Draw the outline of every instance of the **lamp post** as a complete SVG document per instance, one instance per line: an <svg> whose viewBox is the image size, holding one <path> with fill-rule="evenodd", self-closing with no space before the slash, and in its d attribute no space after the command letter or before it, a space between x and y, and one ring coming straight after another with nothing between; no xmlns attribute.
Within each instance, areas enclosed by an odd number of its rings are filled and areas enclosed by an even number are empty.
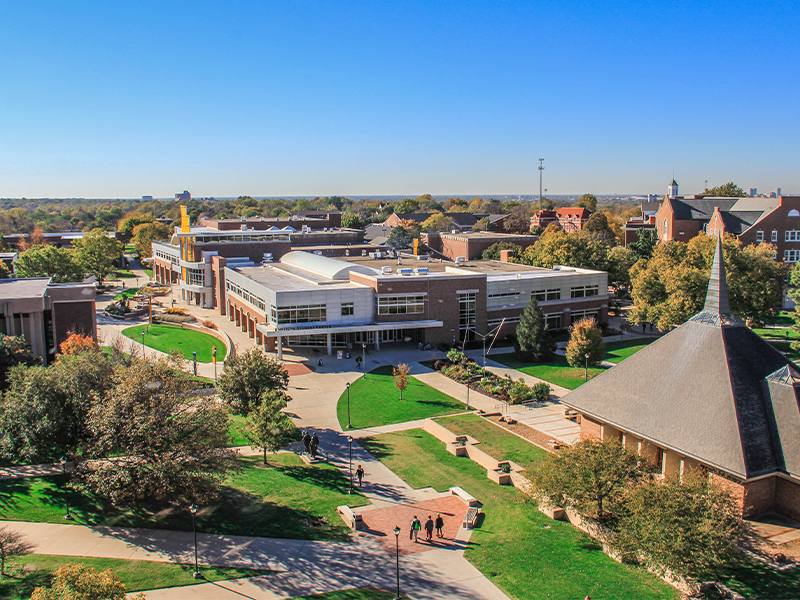
<svg viewBox="0 0 800 600"><path fill-rule="evenodd" d="M585 355L585 382L588 381L588 361L589 355L587 352Z"/></svg>
<svg viewBox="0 0 800 600"><path fill-rule="evenodd" d="M193 369L194 375L196 378L197 374L197 353L195 350L193 353Z"/></svg>
<svg viewBox="0 0 800 600"><path fill-rule="evenodd" d="M64 520L73 520L73 517L70 512L69 502L69 498L67 484L67 479L66 468L67 458L63 456L60 460L62 467L63 478L64 488L64 493L66 512L64 516Z"/></svg>
<svg viewBox="0 0 800 600"><path fill-rule="evenodd" d="M399 539L400 529L397 525L393 530L396 540L396 585L397 587L395 600L401 600L400 587L399 557Z"/></svg>
<svg viewBox="0 0 800 600"><path fill-rule="evenodd" d="M347 428L352 429L353 427L351 423L350 410L350 383L348 382L346 383L347 395L347 403L348 423Z"/></svg>
<svg viewBox="0 0 800 600"><path fill-rule="evenodd" d="M214 378L215 384L217 381L217 349L215 345L212 350L212 358L214 366Z"/></svg>
<svg viewBox="0 0 800 600"><path fill-rule="evenodd" d="M542 190L542 177L544 168L543 164L544 158L540 158L539 160L540 164L538 168L540 177L540 209L541 211L543 207Z"/></svg>
<svg viewBox="0 0 800 600"><path fill-rule="evenodd" d="M141 339L142 347L143 359L145 356L145 344L144 340L145 332L143 329L141 332Z"/></svg>
<svg viewBox="0 0 800 600"><path fill-rule="evenodd" d="M352 460L352 444L353 440L352 436L348 436L347 439L349 446L349 478L350 482L349 487L348 494L352 494L353 490L353 483Z"/></svg>
<svg viewBox="0 0 800 600"><path fill-rule="evenodd" d="M365 359L366 347L366 343L362 343L362 369L364 378L366 378L366 364Z"/></svg>
<svg viewBox="0 0 800 600"><path fill-rule="evenodd" d="M195 565L195 569L193 575L193 579L199 579L203 577L199 571L198 564L197 537L196 524L196 514L199 508L193 503L189 506L189 510L192 516L193 531L194 537L194 545Z"/></svg>
<svg viewBox="0 0 800 600"><path fill-rule="evenodd" d="M470 385L468 380L466 384L467 390L467 395L466 404L466 408L469 409L469 399Z"/></svg>

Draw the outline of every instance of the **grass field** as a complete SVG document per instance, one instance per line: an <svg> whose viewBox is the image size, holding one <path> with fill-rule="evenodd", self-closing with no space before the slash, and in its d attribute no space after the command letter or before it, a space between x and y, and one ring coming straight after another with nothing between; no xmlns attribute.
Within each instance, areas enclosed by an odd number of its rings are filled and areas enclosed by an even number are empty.
<svg viewBox="0 0 800 600"><path fill-rule="evenodd" d="M492 359L511 368L519 370L530 375L568 389L575 389L585 382L585 368L575 368L569 366L564 356L557 355L554 360L548 363L532 365L518 361L512 353L495 355ZM603 372L605 368L588 368L588 380Z"/></svg>
<svg viewBox="0 0 800 600"><path fill-rule="evenodd" d="M649 339L627 340L619 342L608 342L605 346L607 354L605 360L614 363L618 363L631 356L651 343L658 338Z"/></svg>
<svg viewBox="0 0 800 600"><path fill-rule="evenodd" d="M754 328L753 331L763 338L774 339L793 340L791 341L800 340L800 334L789 327L784 328Z"/></svg>
<svg viewBox="0 0 800 600"><path fill-rule="evenodd" d="M511 597L525 600L583 598L587 595L598 599L677 600L679 593L644 570L618 563L603 553L596 543L569 524L552 520L541 513L516 488L496 485L486 477L485 469L466 458L458 458L448 453L441 442L420 429L369 438L361 441L365 447L414 488L431 486L442 492L451 486L460 486L482 502L485 516L473 533L465 554L468 560Z"/></svg>
<svg viewBox="0 0 800 600"><path fill-rule="evenodd" d="M130 298L138 293L138 289L134 288L128 288L114 296L113 301L117 302L123 298Z"/></svg>
<svg viewBox="0 0 800 600"><path fill-rule="evenodd" d="M348 495L349 482L345 476L332 465L323 464L312 466L305 465L298 456L288 453L268 455L269 465L263 466L261 457L240 458L241 470L228 476L220 492L220 499L212 505L201 507L197 514L198 530L207 533L300 539L348 540L349 530L335 512L335 507L342 504L358 506L368 503L359 492ZM153 509L112 507L90 494L80 491L70 491L70 507L77 523L89 525L167 529L190 531L192 524L188 510L158 507ZM63 481L61 477L0 481L0 518L6 520L63 523L64 507Z"/></svg>
<svg viewBox="0 0 800 600"><path fill-rule="evenodd" d="M468 435L480 441L478 448L499 461L510 460L527 469L531 469L540 463L547 455L546 451L506 431L500 427L474 414L439 418L435 421L457 435Z"/></svg>
<svg viewBox="0 0 800 600"><path fill-rule="evenodd" d="M458 412L462 412L466 409L464 404L410 376L407 387L403 394L403 401L400 401L400 393L394 386L391 366L383 366L352 382L350 388L350 404L351 422L355 429L402 422ZM337 415L342 428L347 427L347 390L340 397L337 407Z"/></svg>
<svg viewBox="0 0 800 600"><path fill-rule="evenodd" d="M0 600L28 600L35 587L49 586L53 573L60 567L69 563L82 563L99 571L111 569L117 574L125 585L128 592L161 588L191 585L202 583L193 579L194 564L190 565L150 561L140 561L74 556L63 556L33 554L15 558L11 562L11 568L7 565L11 578L0 580ZM218 581L268 574L272 571L221 567L200 566L206 581Z"/></svg>
<svg viewBox="0 0 800 600"><path fill-rule="evenodd" d="M197 351L197 362L208 363L212 362L212 348L217 347L217 360L219 364L225 359L226 351L225 344L217 338L205 333L172 325L156 324L152 325L140 325L127 328L122 331L123 335L141 344L142 339L141 332L145 330L144 344L148 347L167 353L176 350L180 351L186 360L192 360L194 351Z"/></svg>

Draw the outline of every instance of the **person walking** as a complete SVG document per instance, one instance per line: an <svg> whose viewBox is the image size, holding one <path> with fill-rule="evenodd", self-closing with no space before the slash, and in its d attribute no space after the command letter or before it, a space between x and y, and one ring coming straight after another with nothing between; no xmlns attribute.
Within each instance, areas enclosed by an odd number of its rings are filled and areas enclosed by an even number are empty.
<svg viewBox="0 0 800 600"><path fill-rule="evenodd" d="M356 475L358 479L358 487L360 488L362 484L362 480L365 474L363 467L359 464L357 469L356 471Z"/></svg>
<svg viewBox="0 0 800 600"><path fill-rule="evenodd" d="M414 542L417 543L420 530L422 525L420 520L419 520L416 515L413 518L411 525L411 531L412 537Z"/></svg>
<svg viewBox="0 0 800 600"><path fill-rule="evenodd" d="M428 542L432 541L433 530L434 528L434 523L431 516L429 515L427 520L425 524L426 540Z"/></svg>
<svg viewBox="0 0 800 600"><path fill-rule="evenodd" d="M441 514L437 513L437 516L435 522L435 527L438 539L444 537L443 533L443 529L444 523Z"/></svg>

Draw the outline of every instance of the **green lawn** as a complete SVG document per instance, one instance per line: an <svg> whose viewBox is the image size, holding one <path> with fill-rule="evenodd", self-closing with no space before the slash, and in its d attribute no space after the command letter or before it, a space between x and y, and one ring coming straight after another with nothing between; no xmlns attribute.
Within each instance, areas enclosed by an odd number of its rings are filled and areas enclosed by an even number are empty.
<svg viewBox="0 0 800 600"><path fill-rule="evenodd" d="M226 351L225 344L218 339L205 333L172 325L158 324L148 325L144 324L123 329L122 334L138 343L142 341L141 331L145 331L144 344L148 347L167 353L176 350L180 351L186 360L192 360L193 352L197 352L197 362L208 363L212 362L212 348L217 347L217 360L219 364L225 359Z"/></svg>
<svg viewBox="0 0 800 600"><path fill-rule="evenodd" d="M368 373L366 378L362 377L351 383L350 390L350 404L351 422L355 429L396 423L465 411L464 404L410 376L407 387L403 394L403 401L400 401L400 393L394 386L392 374L392 366L383 366ZM337 415L342 428L347 427L347 390L340 397L337 407Z"/></svg>
<svg viewBox="0 0 800 600"><path fill-rule="evenodd" d="M161 588L191 585L202 583L192 578L194 564L190 565L149 561L124 560L115 559L33 554L13 558L8 569L13 578L0 580L0 600L28 600L35 587L50 585L53 573L60 567L69 563L82 563L99 571L104 571L110 568L117 574L125 585L128 592ZM220 567L200 566L206 581L217 581L268 574L273 571Z"/></svg>
<svg viewBox="0 0 800 600"><path fill-rule="evenodd" d="M229 435L231 439L231 445L232 447L249 445L249 442L241 431L245 426L246 422L246 418L240 415L230 415L231 423L229 430Z"/></svg>
<svg viewBox="0 0 800 600"><path fill-rule="evenodd" d="M138 288L128 288L116 295L113 299L114 302L117 302L123 298L128 298L133 296L138 293Z"/></svg>
<svg viewBox="0 0 800 600"><path fill-rule="evenodd" d="M769 343L778 350L786 355L789 360L796 362L800 361L800 351L795 350L791 348L791 342L770 341Z"/></svg>
<svg viewBox="0 0 800 600"><path fill-rule="evenodd" d="M152 268L143 268L143 270L147 275L151 280L153 276L153 272Z"/></svg>
<svg viewBox="0 0 800 600"><path fill-rule="evenodd" d="M518 361L512 353L494 355L492 359L511 368L519 370L530 375L568 389L575 389L585 382L585 368L575 368L569 366L564 356L557 355L554 360L548 363L532 365ZM606 368L588 368L588 378L590 379L603 372Z"/></svg>
<svg viewBox="0 0 800 600"><path fill-rule="evenodd" d="M508 460L512 461L527 469L531 469L540 463L547 455L546 451L508 432L483 418L473 414L439 418L435 421L457 435L468 435L480 441L478 448L499 461Z"/></svg>
<svg viewBox="0 0 800 600"><path fill-rule="evenodd" d="M485 516L473 533L465 554L469 561L511 597L528 600L582 598L588 594L594 599L676 600L681 596L678 592L642 569L617 563L607 556L595 542L567 523L554 521L542 514L515 488L493 484L486 476L485 469L466 458L458 458L448 453L442 443L421 429L367 438L360 443L414 488L431 486L442 492L451 486L460 486L482 502Z"/></svg>
<svg viewBox="0 0 800 600"><path fill-rule="evenodd" d="M789 327L785 328L754 328L753 331L763 338L796 340L800 340L800 334Z"/></svg>
<svg viewBox="0 0 800 600"><path fill-rule="evenodd" d="M657 339L656 337L651 339L647 339L627 340L619 342L610 342L605 344L607 355L606 360L613 363L618 363L631 356Z"/></svg>
<svg viewBox="0 0 800 600"><path fill-rule="evenodd" d="M221 488L219 501L207 506L202 506L197 514L199 530L208 533L301 539L348 540L349 530L335 512L335 507L342 504L357 506L367 504L366 499L358 492L348 496L349 480L332 465L322 464L307 466L294 453L268 454L269 464L264 467L261 457L240 458L242 469L228 477ZM64 507L63 481L60 476L0 481L0 519L63 523ZM188 510L161 507L128 509L109 506L87 492L70 491L70 504L77 523L102 526L141 527L190 531L192 524Z"/></svg>
<svg viewBox="0 0 800 600"><path fill-rule="evenodd" d="M299 597L289 600L394 600L396 597L395 592L390 592L373 588L351 588L349 589L308 596ZM401 597L405 599L407 596L402 593L402 586L401 588Z"/></svg>

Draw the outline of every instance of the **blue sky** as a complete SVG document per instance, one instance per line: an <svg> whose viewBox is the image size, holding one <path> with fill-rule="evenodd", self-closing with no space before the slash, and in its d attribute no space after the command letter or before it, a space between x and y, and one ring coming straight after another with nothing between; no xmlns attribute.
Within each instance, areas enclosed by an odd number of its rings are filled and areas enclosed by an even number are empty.
<svg viewBox="0 0 800 600"><path fill-rule="evenodd" d="M0 197L109 197L168 196L187 188L196 196L266 195L538 193L538 157L545 157L545 185L551 193L664 193L674 170L683 194L732 180L744 187L800 193L799 54L796 36L799 2L350 2L16 2L0 1Z"/></svg>

